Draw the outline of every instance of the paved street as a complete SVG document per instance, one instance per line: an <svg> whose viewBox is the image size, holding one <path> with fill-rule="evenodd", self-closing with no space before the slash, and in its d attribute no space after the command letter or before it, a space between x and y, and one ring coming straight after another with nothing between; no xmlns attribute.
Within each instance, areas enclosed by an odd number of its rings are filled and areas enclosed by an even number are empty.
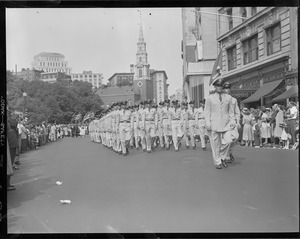
<svg viewBox="0 0 300 239"><path fill-rule="evenodd" d="M12 182L17 187L16 191L8 191L8 233L63 233L72 232L77 233L136 232L140 233L147 232L292 232L299 231L299 173L298 151L273 149L260 149L237 146L235 153L236 160L226 169L218 170L213 166L211 151L189 150L183 148L178 152L158 149L155 153L150 154L134 150L126 157L120 156L100 145L92 142L88 136L82 138L66 138L22 155L20 170L15 172ZM71 199L71 204L61 205L60 199ZM62 181L62 185L56 185L56 181Z"/></svg>

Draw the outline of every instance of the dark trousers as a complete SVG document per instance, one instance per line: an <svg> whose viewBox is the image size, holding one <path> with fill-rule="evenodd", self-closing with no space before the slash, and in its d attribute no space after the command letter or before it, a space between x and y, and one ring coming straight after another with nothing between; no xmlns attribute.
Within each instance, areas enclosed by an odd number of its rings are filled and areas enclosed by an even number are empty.
<svg viewBox="0 0 300 239"><path fill-rule="evenodd" d="M295 127L296 123L296 119L290 119L292 120L287 120L287 128L288 126L287 133L288 131L291 135L291 138L290 145L294 144L296 141Z"/></svg>
<svg viewBox="0 0 300 239"><path fill-rule="evenodd" d="M10 148L10 152L12 165L14 164L14 162L16 155L16 147L12 147L14 148Z"/></svg>
<svg viewBox="0 0 300 239"><path fill-rule="evenodd" d="M21 152L25 152L27 148L27 139L21 139Z"/></svg>

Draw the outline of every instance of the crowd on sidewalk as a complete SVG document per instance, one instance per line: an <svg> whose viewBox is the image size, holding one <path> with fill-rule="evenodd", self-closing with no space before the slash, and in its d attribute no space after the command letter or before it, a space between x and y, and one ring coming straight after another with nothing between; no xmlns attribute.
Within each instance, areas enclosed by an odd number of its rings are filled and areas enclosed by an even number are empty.
<svg viewBox="0 0 300 239"><path fill-rule="evenodd" d="M11 185L10 180L11 176L13 176L14 170L18 170L21 164L20 159L20 155L26 152L26 151L35 150L42 146L47 144L50 142L54 142L66 137L82 137L88 134L88 130L87 126L83 125L73 124L60 124L52 123L46 124L44 121L40 124L33 125L28 123L13 112L8 111L7 118L7 190L15 190L15 186Z"/></svg>
<svg viewBox="0 0 300 239"><path fill-rule="evenodd" d="M299 108L298 103L293 102L289 102L287 107L278 104L274 104L271 108L261 107L256 108L258 109L250 108L243 108L241 112L241 116L240 123L242 127L240 129L240 137L241 145L257 147L267 147L288 149L290 148L294 149L298 149L299 145Z"/></svg>

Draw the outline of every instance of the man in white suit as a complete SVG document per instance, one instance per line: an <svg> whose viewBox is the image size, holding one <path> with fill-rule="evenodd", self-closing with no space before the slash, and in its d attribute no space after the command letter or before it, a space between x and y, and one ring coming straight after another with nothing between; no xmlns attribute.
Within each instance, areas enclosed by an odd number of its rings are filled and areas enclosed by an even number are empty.
<svg viewBox="0 0 300 239"><path fill-rule="evenodd" d="M229 147L232 141L231 136L231 130L235 125L234 114L232 100L231 96L227 94L223 93L222 85L224 84L224 80L219 77L212 83L215 87L215 92L209 95L206 100L205 107L205 123L210 139L211 144L214 163L217 169L222 169L222 167L228 167L225 160L226 156L228 153Z"/></svg>
<svg viewBox="0 0 300 239"><path fill-rule="evenodd" d="M233 152L233 148L236 146L239 136L238 129L241 127L239 123L240 119L240 108L239 110L237 99L231 96L232 100L233 107L234 113L234 117L236 125L236 126L231 132L232 142L230 145L227 155L225 159L227 163L228 162L234 161L234 158L232 152ZM223 92L230 95L231 89L231 83L227 82L225 82L223 86Z"/></svg>

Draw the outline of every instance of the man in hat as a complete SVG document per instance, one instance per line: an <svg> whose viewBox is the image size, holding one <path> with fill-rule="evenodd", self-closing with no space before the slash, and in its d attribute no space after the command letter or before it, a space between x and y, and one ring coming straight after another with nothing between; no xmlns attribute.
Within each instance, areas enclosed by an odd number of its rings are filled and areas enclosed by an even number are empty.
<svg viewBox="0 0 300 239"><path fill-rule="evenodd" d="M237 99L231 96L231 103L233 106L234 115L235 125L236 125L232 131L231 130L232 136L232 141L229 147L228 153L225 159L227 161L225 162L230 162L234 160L233 154L233 150L237 143L239 136L239 134L238 129L241 127L239 122L241 113L238 104ZM226 94L230 95L231 91L231 83L227 82L226 81L223 85L223 92Z"/></svg>
<svg viewBox="0 0 300 239"><path fill-rule="evenodd" d="M116 137L115 142L116 140L115 149L114 147L114 152L121 154L122 154L122 149L121 145L119 129L118 116L121 109L122 103L123 102L118 102L116 103L115 116L115 123Z"/></svg>
<svg viewBox="0 0 300 239"><path fill-rule="evenodd" d="M138 130L138 145L142 144L141 145L144 152L146 151L145 131L145 125L143 123L143 116L145 109L145 101L141 101L139 106L138 115L138 126L137 124Z"/></svg>
<svg viewBox="0 0 300 239"><path fill-rule="evenodd" d="M186 148L189 149L189 142L188 125L188 120L187 116L188 112L187 113L188 109L188 103L184 101L182 102L181 103L181 111L182 125L181 132L182 130L184 140L186 145Z"/></svg>
<svg viewBox="0 0 300 239"><path fill-rule="evenodd" d="M119 126L119 132L122 149L122 153L124 157L125 156L128 155L129 151L128 149L129 147L130 138L132 130L131 128L132 124L131 117L131 111L127 109L127 101L123 101L121 105L122 105L122 107L117 117L117 123Z"/></svg>
<svg viewBox="0 0 300 239"><path fill-rule="evenodd" d="M163 104L163 108L162 106L160 117L160 121L162 126L162 137L163 135L165 145L164 145L167 150L169 150L170 146L170 142L169 138L171 137L171 126L169 120L169 113L170 100L168 99L166 99Z"/></svg>
<svg viewBox="0 0 300 239"><path fill-rule="evenodd" d="M189 136L192 146L193 150L194 149L196 148L195 137L196 133L197 135L196 114L195 104L194 100L193 100L189 102L190 107L187 111L186 117L187 129L187 133ZM189 148L189 142L188 140L188 145L187 145Z"/></svg>
<svg viewBox="0 0 300 239"><path fill-rule="evenodd" d="M160 102L157 109L158 126L157 135L158 135L159 141L161 148L165 147L164 146L163 137L163 131L162 114L162 109L164 105L164 103L162 102Z"/></svg>
<svg viewBox="0 0 300 239"><path fill-rule="evenodd" d="M152 152L154 142L155 138L155 134L157 127L157 118L156 109L151 107L152 100L149 100L147 101L146 102L146 108L145 108L142 121L144 126L145 126L145 135L147 148L147 152L150 153Z"/></svg>
<svg viewBox="0 0 300 239"><path fill-rule="evenodd" d="M133 133L130 143L130 144L132 148L135 144L135 146L137 150L139 149L138 136L138 122L139 120L138 115L139 105L137 104L136 103L133 107L132 118L133 124L132 128L133 126Z"/></svg>
<svg viewBox="0 0 300 239"><path fill-rule="evenodd" d="M202 148L203 151L207 150L206 149L206 144L205 137L206 133L205 122L204 102L204 100L200 100L199 103L199 107L196 111L195 116L196 126L198 134L196 135L199 135Z"/></svg>
<svg viewBox="0 0 300 239"><path fill-rule="evenodd" d="M229 167L226 163L225 159L228 153L229 147L232 141L231 136L231 129L235 126L235 122L233 106L231 96L227 94L223 93L223 88L224 80L219 77L212 83L215 88L215 92L209 95L206 100L205 107L205 120L206 128L210 137L210 140L215 167L218 169L222 169L222 167Z"/></svg>
<svg viewBox="0 0 300 239"><path fill-rule="evenodd" d="M169 118L169 123L171 126L172 134L172 138L174 145L175 151L179 151L179 150L181 143L182 142L180 142L183 136L182 129L183 121L181 113L180 104L179 106L178 101L174 101L171 103L175 106L174 107L173 109L170 109Z"/></svg>
<svg viewBox="0 0 300 239"><path fill-rule="evenodd" d="M291 138L290 145L293 145L296 141L296 137L295 128L297 119L298 111L297 107L295 102L291 101L288 104L288 111L286 116L287 116L286 120L287 124L287 131L291 134Z"/></svg>

